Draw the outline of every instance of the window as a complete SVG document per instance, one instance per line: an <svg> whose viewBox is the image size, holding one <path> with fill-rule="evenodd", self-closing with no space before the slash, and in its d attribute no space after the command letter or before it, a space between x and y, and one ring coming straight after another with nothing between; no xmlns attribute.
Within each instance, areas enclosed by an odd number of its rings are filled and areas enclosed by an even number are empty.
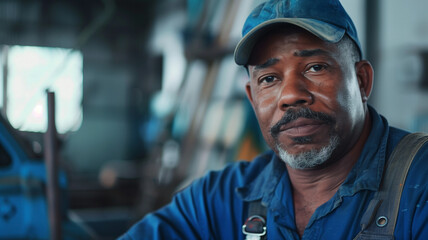
<svg viewBox="0 0 428 240"><path fill-rule="evenodd" d="M47 103L46 90L54 91L56 102L56 125L59 133L63 133L76 130L80 127L82 120L82 82L83 76L82 72L83 56L79 51L72 51L71 49L27 46L5 46L2 51L2 66L1 70L2 82L0 86L1 90L1 105L13 127L23 131L40 132L46 131L47 127Z"/></svg>

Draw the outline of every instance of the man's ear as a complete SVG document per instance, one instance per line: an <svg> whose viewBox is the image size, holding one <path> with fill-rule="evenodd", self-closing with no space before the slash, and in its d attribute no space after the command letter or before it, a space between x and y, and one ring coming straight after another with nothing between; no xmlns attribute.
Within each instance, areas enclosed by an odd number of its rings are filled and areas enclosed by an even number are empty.
<svg viewBox="0 0 428 240"><path fill-rule="evenodd" d="M253 102L253 98L251 88L251 84L249 80L246 84L245 89L246 87L246 94L252 106L254 106Z"/></svg>
<svg viewBox="0 0 428 240"><path fill-rule="evenodd" d="M355 65L356 73L360 89L361 95L363 102L367 102L372 90L373 85L374 71L372 66L369 61L364 60L357 62Z"/></svg>

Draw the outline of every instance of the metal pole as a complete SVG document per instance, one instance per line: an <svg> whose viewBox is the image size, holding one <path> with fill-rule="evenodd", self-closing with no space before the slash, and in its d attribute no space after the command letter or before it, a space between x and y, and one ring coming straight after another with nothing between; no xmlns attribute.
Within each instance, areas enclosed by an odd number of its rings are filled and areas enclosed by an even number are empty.
<svg viewBox="0 0 428 240"><path fill-rule="evenodd" d="M7 99L8 77L8 72L9 66L8 68L9 54L9 46L4 46L3 49L2 53L3 63L2 67L3 71L3 95L2 112L4 117L7 117L7 106L8 104Z"/></svg>
<svg viewBox="0 0 428 240"><path fill-rule="evenodd" d="M378 62L380 57L380 30L379 32L380 26L380 18L382 6L381 0L366 0L366 59L370 61L374 69L375 69L374 74L374 79L376 79ZM369 100L369 103L376 103L377 101L376 96L379 94L376 94L377 88L375 87L373 91Z"/></svg>
<svg viewBox="0 0 428 240"><path fill-rule="evenodd" d="M46 191L48 204L49 221L50 229L50 239L55 240L61 240L61 218L59 202L58 170L57 147L57 133L55 123L55 96L54 92L47 91L48 117L48 124L47 131L44 137L44 144L45 160L47 179Z"/></svg>

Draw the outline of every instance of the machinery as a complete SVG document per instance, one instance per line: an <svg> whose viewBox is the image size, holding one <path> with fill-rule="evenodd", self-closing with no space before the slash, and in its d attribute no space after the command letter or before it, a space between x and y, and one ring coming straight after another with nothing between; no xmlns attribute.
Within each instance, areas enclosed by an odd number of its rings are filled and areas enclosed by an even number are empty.
<svg viewBox="0 0 428 240"><path fill-rule="evenodd" d="M39 159L34 159L35 155L22 140L9 123L0 115L0 239L24 239L28 238L45 239L49 239L49 227L47 205L45 194L46 179L45 168L43 161ZM61 178L61 184L63 188L66 185L65 178Z"/></svg>
<svg viewBox="0 0 428 240"><path fill-rule="evenodd" d="M60 170L57 179L58 188L61 196L59 203L59 215L61 219L57 237L52 238L52 229L49 218L49 206L47 198L47 169L43 160L36 156L29 145L9 123L3 116L0 116L0 239L6 239L10 240L17 239L92 239L88 233L83 230L83 227L69 220L67 216L66 195L65 197L67 183L65 174Z"/></svg>

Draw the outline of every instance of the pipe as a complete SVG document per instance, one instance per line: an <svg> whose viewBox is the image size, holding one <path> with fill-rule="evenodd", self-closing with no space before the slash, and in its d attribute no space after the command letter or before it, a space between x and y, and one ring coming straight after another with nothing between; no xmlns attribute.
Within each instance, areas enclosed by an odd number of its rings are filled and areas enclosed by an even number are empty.
<svg viewBox="0 0 428 240"><path fill-rule="evenodd" d="M44 137L44 152L47 178L46 191L48 206L49 221L50 231L50 239L55 240L60 240L62 228L61 227L61 217L59 201L58 171L57 144L57 133L55 123L55 96L54 92L47 91L48 119L48 123L47 130Z"/></svg>

